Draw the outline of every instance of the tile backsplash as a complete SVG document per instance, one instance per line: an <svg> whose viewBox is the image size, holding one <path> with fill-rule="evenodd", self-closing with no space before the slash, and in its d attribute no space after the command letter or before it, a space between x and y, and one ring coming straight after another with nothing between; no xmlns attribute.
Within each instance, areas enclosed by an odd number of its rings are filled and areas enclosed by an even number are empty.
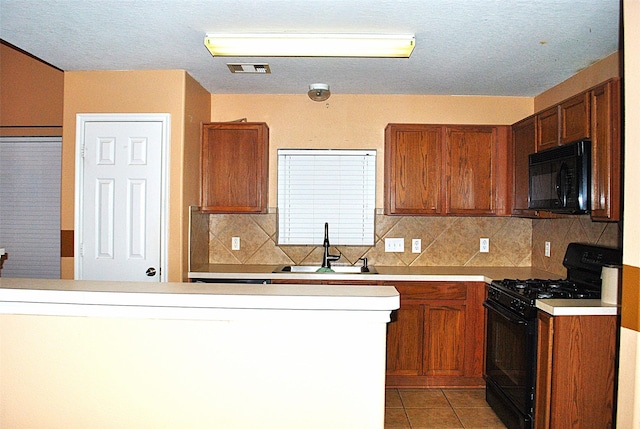
<svg viewBox="0 0 640 429"><path fill-rule="evenodd" d="M556 219L528 219L505 217L453 217L387 216L378 214L376 218L376 241L374 246L335 246L331 251L336 254L336 249L342 252L341 264L354 264L362 257L367 257L372 265L393 266L502 266L533 267L554 273L563 277L567 274L562 262L568 243L579 242L612 247L621 247L621 235L620 224L608 222L592 222L589 216L572 216ZM276 241L276 213L260 215L236 214L204 214L192 207L191 214L191 266L202 264L319 264L322 259L322 248L313 246L277 246ZM404 253L385 253L384 248L384 238L405 238L405 249ZM490 238L489 253L479 253L479 238ZM411 241L414 237L421 239L422 253L411 253ZM240 237L241 245L240 250L231 250L231 237ZM544 257L544 247L547 240L551 245L550 257Z"/></svg>
<svg viewBox="0 0 640 429"><path fill-rule="evenodd" d="M542 269L557 274L562 277L566 276L566 268L562 265L564 254L569 243L576 242L608 247L621 248L621 224L614 222L592 222L589 215L573 216L556 219L533 219L531 260L533 268ZM551 248L550 257L544 257L545 241L550 242Z"/></svg>
<svg viewBox="0 0 640 429"><path fill-rule="evenodd" d="M341 252L342 257L338 264L354 264L362 257L367 257L371 265L398 266L531 266L531 244L532 220L502 217L429 217L376 215L376 240L374 246L332 246L332 253ZM208 232L209 236L208 263L215 264L319 264L322 260L322 247L310 246L277 246L276 241L276 213L262 215L230 214L208 214ZM385 253L384 248L384 238L405 238L405 249L404 253ZM479 238L490 238L490 253L479 253ZM415 238L421 239L422 249L421 253L411 253L411 240ZM231 250L231 237L240 237L241 245L240 250ZM200 240L192 239L192 249Z"/></svg>

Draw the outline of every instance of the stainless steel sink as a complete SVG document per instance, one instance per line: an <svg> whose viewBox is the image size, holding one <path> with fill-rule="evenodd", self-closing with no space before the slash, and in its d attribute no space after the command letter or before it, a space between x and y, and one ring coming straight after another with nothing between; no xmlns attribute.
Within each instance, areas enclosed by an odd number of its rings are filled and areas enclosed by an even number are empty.
<svg viewBox="0 0 640 429"><path fill-rule="evenodd" d="M377 270L371 266L364 267L360 266L333 265L331 268L335 274L378 274ZM306 265L283 265L275 269L273 273L315 273L322 267L314 265L310 266ZM321 274L331 274L331 272L321 272Z"/></svg>

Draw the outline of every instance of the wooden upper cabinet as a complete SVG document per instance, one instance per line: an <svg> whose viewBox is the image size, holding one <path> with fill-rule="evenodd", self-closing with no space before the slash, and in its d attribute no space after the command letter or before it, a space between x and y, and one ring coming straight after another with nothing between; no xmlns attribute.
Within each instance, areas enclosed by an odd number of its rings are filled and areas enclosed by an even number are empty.
<svg viewBox="0 0 640 429"><path fill-rule="evenodd" d="M536 132L537 136L536 145L536 151L540 151L590 137L591 124L590 123L590 98L587 91L570 98L559 104L544 110L536 115Z"/></svg>
<svg viewBox="0 0 640 429"><path fill-rule="evenodd" d="M385 134L385 213L400 215L436 215L441 214L464 215L484 215L505 214L508 186L508 174L506 170L509 127L501 126L453 126L410 124L388 124Z"/></svg>
<svg viewBox="0 0 640 429"><path fill-rule="evenodd" d="M207 123L202 126L202 161L201 211L211 213L266 213L268 192L268 126L264 123L229 122L231 123Z"/></svg>
<svg viewBox="0 0 640 429"><path fill-rule="evenodd" d="M585 92L569 99L563 102L559 105L560 113L560 132L559 145L565 144L590 137L590 100L589 93Z"/></svg>
<svg viewBox="0 0 640 429"><path fill-rule="evenodd" d="M620 79L612 79L590 91L591 113L592 166L591 209L591 216L593 220L611 221L619 221L621 217L620 203L621 199L621 170L622 166L620 129L621 125L620 98Z"/></svg>
<svg viewBox="0 0 640 429"><path fill-rule="evenodd" d="M540 151L554 147L559 146L559 106L556 105L539 113L535 116L536 124L536 151Z"/></svg>
<svg viewBox="0 0 640 429"><path fill-rule="evenodd" d="M497 169L496 161L498 140L497 128L490 126L446 127L446 148L445 152L446 160L446 212L450 214L494 214L496 209Z"/></svg>
<svg viewBox="0 0 640 429"><path fill-rule="evenodd" d="M389 124L385 131L385 213L398 215L413 214L442 214L442 209L442 126L415 124Z"/></svg>
<svg viewBox="0 0 640 429"><path fill-rule="evenodd" d="M513 194L512 203L512 214L527 217L536 217L536 211L528 209L529 183L529 155L535 152L536 144L535 134L536 128L535 116L531 116L512 125L512 140L511 153L513 185L512 190Z"/></svg>

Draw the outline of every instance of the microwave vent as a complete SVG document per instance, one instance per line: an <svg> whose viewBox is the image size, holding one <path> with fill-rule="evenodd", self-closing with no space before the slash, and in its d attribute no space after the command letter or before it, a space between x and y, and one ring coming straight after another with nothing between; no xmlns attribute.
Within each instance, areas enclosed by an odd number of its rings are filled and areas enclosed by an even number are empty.
<svg viewBox="0 0 640 429"><path fill-rule="evenodd" d="M242 73L265 74L271 74L269 64L263 63L227 63L228 68L230 69L231 73Z"/></svg>

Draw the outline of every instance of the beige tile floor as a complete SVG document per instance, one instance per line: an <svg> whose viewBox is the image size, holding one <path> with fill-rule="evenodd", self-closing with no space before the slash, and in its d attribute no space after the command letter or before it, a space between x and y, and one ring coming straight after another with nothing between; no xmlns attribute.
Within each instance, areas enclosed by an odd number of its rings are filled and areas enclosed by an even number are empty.
<svg viewBox="0 0 640 429"><path fill-rule="evenodd" d="M486 402L484 389L400 389L388 388L386 392L385 429L420 429L443 428L486 429L505 429L505 427Z"/></svg>

